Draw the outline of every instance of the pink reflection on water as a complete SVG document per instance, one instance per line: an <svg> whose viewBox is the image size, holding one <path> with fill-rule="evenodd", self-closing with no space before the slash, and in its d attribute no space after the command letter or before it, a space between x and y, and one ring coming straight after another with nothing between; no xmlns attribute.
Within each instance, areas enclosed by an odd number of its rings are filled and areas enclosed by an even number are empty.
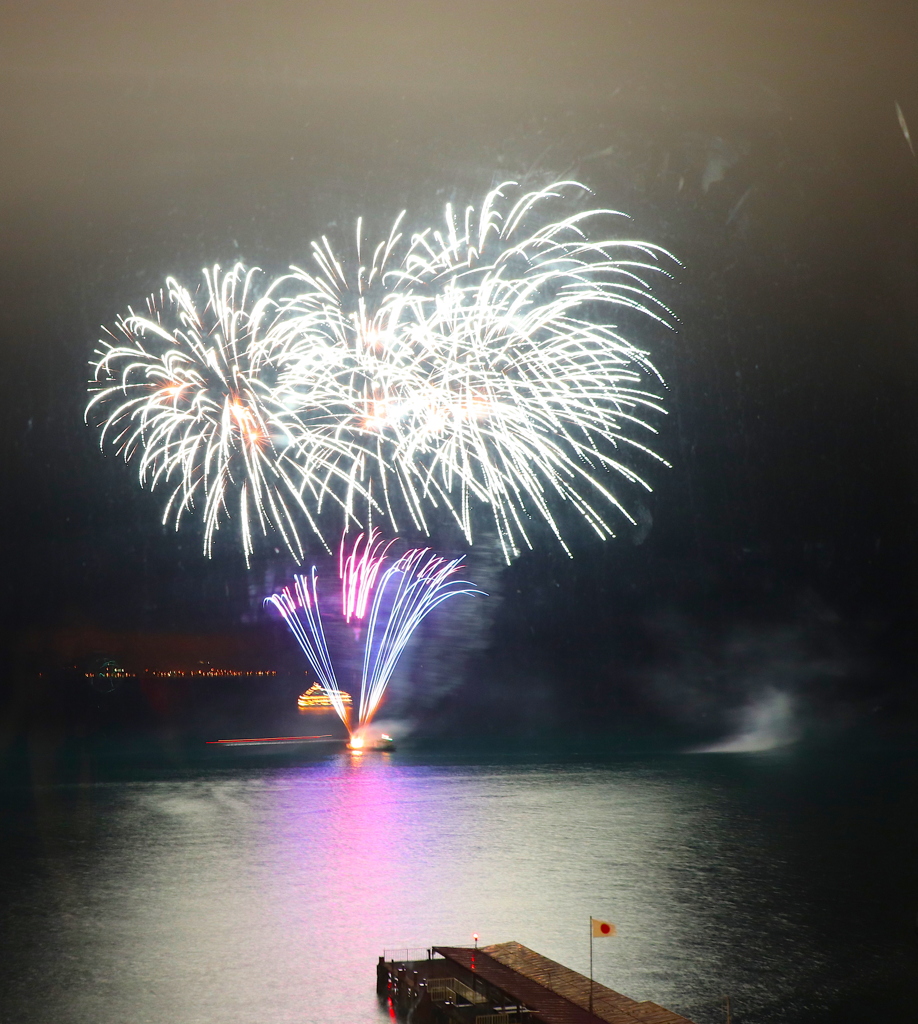
<svg viewBox="0 0 918 1024"><path fill-rule="evenodd" d="M401 944L402 936L393 934L407 885L411 886L412 845L408 834L412 821L405 816L404 783L392 769L388 754L345 752L325 765L285 774L271 812L274 834L272 870L284 874L287 884L278 891L284 895L275 912L298 934L307 936L310 947L317 943L365 947L365 962L372 964L385 946ZM335 953L325 953L327 963Z"/></svg>

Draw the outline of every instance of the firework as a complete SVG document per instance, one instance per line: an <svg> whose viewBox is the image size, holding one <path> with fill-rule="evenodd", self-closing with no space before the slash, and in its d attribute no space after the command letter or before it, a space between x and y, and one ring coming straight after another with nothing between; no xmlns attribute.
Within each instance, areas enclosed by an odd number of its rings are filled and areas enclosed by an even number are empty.
<svg viewBox="0 0 918 1024"><path fill-rule="evenodd" d="M395 541L384 542L379 539L379 531L374 528L369 535L360 534L354 542L349 554L346 547L346 536L342 537L339 549L339 576L341 581L342 601L342 613L346 622L350 623L352 619L362 620L366 614L368 602L373 591L379 572L385 561L388 550Z"/></svg>
<svg viewBox="0 0 918 1024"><path fill-rule="evenodd" d="M450 598L464 594L483 594L469 582L451 578L462 566L461 559L448 560L430 553L429 549L412 549L404 555L383 574L374 595L368 622L359 706L359 720L362 727L372 720L400 657L413 633L423 619L439 605Z"/></svg>
<svg viewBox="0 0 918 1024"><path fill-rule="evenodd" d="M293 586L266 599L281 615L306 656L320 684L353 737L359 737L373 719L400 658L415 631L425 617L446 600L459 595L483 594L472 584L454 577L462 567L461 559L448 560L425 549L411 549L384 569L392 541L383 543L375 533L356 539L348 555L342 539L338 567L344 596L343 613L346 621L365 613L368 600L370 605L366 623L357 723L352 727L341 694L329 651L319 604L316 568L308 576L296 575ZM362 600L363 613L357 612Z"/></svg>
<svg viewBox="0 0 918 1024"><path fill-rule="evenodd" d="M318 598L316 570L314 566L309 576L296 575L294 579L294 589L285 588L279 595L273 595L265 601L272 604L281 614L303 651L319 682L342 721L348 725L348 714L344 705L327 645Z"/></svg>
<svg viewBox="0 0 918 1024"><path fill-rule="evenodd" d="M194 295L172 278L146 316L125 316L99 350L88 417L102 411L102 437L128 460L138 456L141 484L171 486L163 522L201 506L204 518L204 551L210 554L216 529L238 509L242 547L248 560L256 533L275 529L298 562L303 559L302 523L321 539L330 524L322 509L330 505L346 524L369 524L372 518L430 534L434 513L453 519L471 544L478 509L493 521L507 562L531 541L532 522L543 521L566 547L555 512L558 502L569 503L600 537L612 537L611 510L631 518L610 484L612 474L650 490L625 453L665 461L651 449L662 381L647 354L627 337L641 318L671 325L672 314L652 293L651 281L674 257L647 242L609 238L609 222L624 215L600 208L570 213L572 196L587 190L577 182L561 182L511 201L512 182L489 192L479 210L446 208L444 226L407 234L402 213L385 239L364 259L360 219L353 256L339 257L327 239L313 245L314 269L293 268L253 298L260 272L237 265L229 273L205 272L203 294Z"/></svg>
<svg viewBox="0 0 918 1024"><path fill-rule="evenodd" d="M308 446L311 439L279 398L277 383L286 368L260 330L272 306L268 297L252 298L260 271L238 264L223 275L218 266L204 272L204 289L195 294L170 277L163 292L149 300L145 317L129 311L99 348L87 419L101 413L101 444L110 443L126 461L138 457L140 482L152 489L162 484L170 489L162 522L173 518L177 530L185 513L200 506L204 513L204 552L210 556L215 532L234 509L238 514L243 548L247 561L253 550L253 531L274 528L297 561L304 556L298 528L304 519L318 533L314 512L328 494L320 481L334 474L342 453L333 440Z"/></svg>
<svg viewBox="0 0 918 1024"><path fill-rule="evenodd" d="M611 318L640 316L669 324L672 314L652 293L649 279L674 257L643 241L587 239L587 228L602 229L615 210L587 210L552 219L551 207L584 185L563 181L507 204L510 182L489 193L480 211L468 206L461 218L447 205L444 230L429 229L405 239L400 218L364 264L359 221L355 259L339 259L327 239L313 245L314 271L295 269L275 286L279 312L271 330L273 342L289 361L284 401L316 430L347 438L356 460L337 474L348 486L338 500L353 511L358 485L395 528L406 514L417 529L429 533L431 509L444 509L472 543L474 508L485 507L494 521L507 561L530 541L528 522L535 517L545 522L564 545L551 498L570 502L601 537L613 535L605 510L611 505L631 519L608 485L608 470L650 490L622 456L623 448L663 461L644 440L656 433L650 418L664 409L647 380L662 383L646 352L627 339Z"/></svg>

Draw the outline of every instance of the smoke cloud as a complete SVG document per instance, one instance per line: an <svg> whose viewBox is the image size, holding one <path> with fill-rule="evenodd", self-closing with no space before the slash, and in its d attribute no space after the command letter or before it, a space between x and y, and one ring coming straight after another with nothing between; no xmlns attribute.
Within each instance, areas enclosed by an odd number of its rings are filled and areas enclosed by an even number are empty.
<svg viewBox="0 0 918 1024"><path fill-rule="evenodd" d="M712 744L695 748L692 753L737 753L764 752L788 746L796 742L802 735L801 725L796 715L795 700L790 694L775 690L767 690L755 698L737 714L737 734Z"/></svg>
<svg viewBox="0 0 918 1024"><path fill-rule="evenodd" d="M795 743L806 735L811 710L831 695L835 682L851 672L852 660L838 637L838 620L834 613L814 600L801 602L795 621L735 624L721 628L672 615L657 620L653 627L662 653L645 680L654 699L671 716L691 730L712 735L712 740L692 749L696 752L749 752L775 749Z"/></svg>

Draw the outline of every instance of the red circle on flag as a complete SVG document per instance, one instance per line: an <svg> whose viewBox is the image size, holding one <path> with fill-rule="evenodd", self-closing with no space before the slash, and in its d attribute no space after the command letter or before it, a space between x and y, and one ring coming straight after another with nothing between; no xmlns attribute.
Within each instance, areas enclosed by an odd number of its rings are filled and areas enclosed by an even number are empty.
<svg viewBox="0 0 918 1024"><path fill-rule="evenodd" d="M611 929L609 924L604 922L600 926L600 930L602 934L606 935L610 933Z"/></svg>

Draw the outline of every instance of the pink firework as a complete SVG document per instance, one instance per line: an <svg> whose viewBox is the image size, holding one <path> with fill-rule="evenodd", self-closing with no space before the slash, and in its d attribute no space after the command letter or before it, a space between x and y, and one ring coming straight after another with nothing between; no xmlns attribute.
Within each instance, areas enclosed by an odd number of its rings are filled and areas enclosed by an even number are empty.
<svg viewBox="0 0 918 1024"><path fill-rule="evenodd" d="M341 582L342 610L346 622L350 623L352 619L363 620L378 574L386 559L387 553L395 539L385 542L380 539L380 531L374 527L369 534L359 533L348 554L345 542L347 537L343 535L339 548L339 574Z"/></svg>
<svg viewBox="0 0 918 1024"><path fill-rule="evenodd" d="M354 640L363 644L363 667L361 675L358 720L353 728L343 700L323 628L315 566L308 576L296 575L293 588L288 587L266 599L280 613L302 649L321 686L350 733L352 750L361 748L365 731L375 716L403 652L420 623L443 602L455 596L484 594L472 584L454 577L463 567L461 558L447 559L432 553L429 549L411 549L398 558L389 559L388 552L393 541L383 542L375 529L367 535L360 534L348 550L343 539L338 553L345 620L366 618L365 629L355 628Z"/></svg>

